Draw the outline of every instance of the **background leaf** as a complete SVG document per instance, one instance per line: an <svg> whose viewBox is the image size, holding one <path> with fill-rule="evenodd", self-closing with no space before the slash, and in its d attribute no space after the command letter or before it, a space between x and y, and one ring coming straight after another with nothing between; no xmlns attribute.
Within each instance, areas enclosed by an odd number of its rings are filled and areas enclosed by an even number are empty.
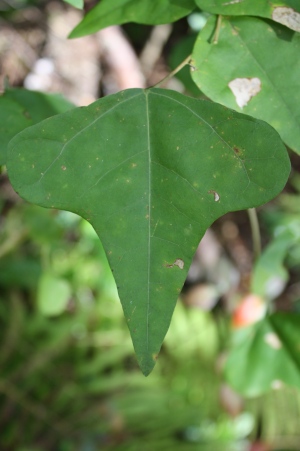
<svg viewBox="0 0 300 451"><path fill-rule="evenodd" d="M84 5L84 0L64 0L65 2L70 4L74 7L79 9L83 9Z"/></svg>
<svg viewBox="0 0 300 451"><path fill-rule="evenodd" d="M298 57L300 50L300 35L286 28L274 23L271 28L270 24L260 19L247 17L238 17L227 19L223 18L217 45L213 44L211 40L215 27L215 18L210 18L200 34L194 48L192 65L196 66L196 70L192 72L192 78L204 94L213 100L235 109L267 121L278 131L286 144L300 154L300 127L299 114L300 92L300 61ZM247 88L247 83L254 79L260 83L259 91L250 98L244 107L238 106L245 93L250 92L253 87ZM236 98L228 84L241 79L246 83L246 87L240 89L240 98Z"/></svg>
<svg viewBox="0 0 300 451"><path fill-rule="evenodd" d="M235 342L226 363L226 376L230 384L238 391L246 396L252 397L257 396L267 391L280 388L286 384L300 387L300 357L299 336L300 318L299 314L292 313L276 313L252 327L237 331L235 335Z"/></svg>
<svg viewBox="0 0 300 451"><path fill-rule="evenodd" d="M103 0L86 14L82 21L74 28L69 37L75 38L94 33L108 26L122 24L129 22L133 22L152 25L168 23L173 22L189 14L195 7L194 0L186 0L183 2L176 0L161 0L157 1L149 0L138 1L134 0Z"/></svg>
<svg viewBox="0 0 300 451"><path fill-rule="evenodd" d="M273 3L268 0L248 0L232 1L216 0L213 2L210 0L195 0L196 4L203 10L214 14L231 15L250 15L263 17L272 19L287 26L293 30L300 31L300 13L299 15L300 7L298 0L277 1Z"/></svg>
<svg viewBox="0 0 300 451"><path fill-rule="evenodd" d="M0 98L0 165L6 163L6 158L7 146L12 137L24 129L45 119L56 114L64 112L74 107L72 103L68 101L61 96L56 94L47 94L39 92L31 91L24 89L8 88Z"/></svg>
<svg viewBox="0 0 300 451"><path fill-rule="evenodd" d="M282 190L290 170L290 162L286 151L277 133L267 124L210 102L193 99L171 91L156 89L143 90L132 89L104 98L85 108L78 108L63 115L56 116L24 131L11 141L8 171L13 186L22 197L38 205L69 210L79 214L91 223L102 241L117 283L119 294L141 368L146 375L153 367L194 253L202 236L214 220L227 212L257 206L268 201Z"/></svg>
<svg viewBox="0 0 300 451"><path fill-rule="evenodd" d="M251 289L252 292L268 300L275 299L283 290L289 277L288 269L284 265L284 261L288 253L292 246L296 246L300 241L298 231L298 236L291 230L287 230L278 235L274 239L266 248L255 264L254 269L252 274Z"/></svg>
<svg viewBox="0 0 300 451"><path fill-rule="evenodd" d="M55 276L49 273L44 273L39 281L37 298L38 308L43 315L49 316L53 316L61 314L65 310L68 303L70 299L71 294L71 290L70 286L65 279Z"/></svg>

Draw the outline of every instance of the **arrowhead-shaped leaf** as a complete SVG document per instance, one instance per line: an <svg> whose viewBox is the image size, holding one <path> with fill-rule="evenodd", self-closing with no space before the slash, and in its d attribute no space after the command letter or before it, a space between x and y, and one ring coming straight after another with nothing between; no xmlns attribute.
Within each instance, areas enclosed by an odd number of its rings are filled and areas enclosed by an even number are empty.
<svg viewBox="0 0 300 451"><path fill-rule="evenodd" d="M223 18L217 44L212 43L211 39L215 28L215 18L211 17L201 32L196 42L193 52L193 65L197 68L192 73L192 77L200 89L210 98L227 106L264 120L271 124L280 134L285 143L300 154L300 123L299 119L300 91L300 35L280 25L273 23L271 28L270 24L261 19L247 17Z"/></svg>
<svg viewBox="0 0 300 451"><path fill-rule="evenodd" d="M173 22L189 14L195 7L194 0L185 0L184 2L176 0L144 0L140 1L132 0L103 0L87 13L83 19L74 29L70 34L69 38L76 38L94 33L109 26L133 22L144 24L153 25L168 23Z"/></svg>
<svg viewBox="0 0 300 451"><path fill-rule="evenodd" d="M132 89L102 99L85 108L79 108L54 117L23 131L11 141L8 163L9 178L18 193L27 200L42 206L69 210L79 214L93 225L103 244L118 287L119 293L140 366L146 375L151 371L169 325L172 313L198 243L208 227L214 220L227 212L257 206L270 200L281 191L288 177L290 165L287 153L276 131L266 123L224 108L220 105L187 97L172 91L153 89L146 90Z"/></svg>
<svg viewBox="0 0 300 451"><path fill-rule="evenodd" d="M245 330L237 331L236 342L230 354L226 363L226 375L229 382L233 387L246 396L257 396L267 391L280 388L284 385L291 385L300 388L300 346L299 339L300 315L293 313L277 313L268 317L256 325Z"/></svg>
<svg viewBox="0 0 300 451"><path fill-rule="evenodd" d="M7 146L12 137L24 129L49 117L67 111L75 106L58 94L47 94L23 89L9 88L0 97L0 165L6 163L6 158Z"/></svg>
<svg viewBox="0 0 300 451"><path fill-rule="evenodd" d="M294 0L276 1L276 4L272 4L269 0L246 0L234 1L214 0L213 2L210 0L195 0L196 4L203 10L214 14L231 15L250 15L263 17L272 19L296 31L300 31L300 13L299 15L300 7L299 0Z"/></svg>

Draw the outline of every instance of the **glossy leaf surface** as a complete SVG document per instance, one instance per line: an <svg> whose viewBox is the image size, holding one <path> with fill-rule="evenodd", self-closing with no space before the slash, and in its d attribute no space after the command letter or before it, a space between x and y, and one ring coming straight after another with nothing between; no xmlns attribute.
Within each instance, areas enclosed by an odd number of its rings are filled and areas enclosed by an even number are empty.
<svg viewBox="0 0 300 451"><path fill-rule="evenodd" d="M230 384L238 391L246 396L257 396L272 389L278 389L285 385L291 385L300 388L300 346L299 339L300 315L293 313L276 313L267 318L254 326L237 332L236 334L234 346L229 355L226 365L226 377Z"/></svg>
<svg viewBox="0 0 300 451"><path fill-rule="evenodd" d="M234 1L214 0L215 1L207 0L195 0L196 4L203 10L214 14L231 15L250 15L263 17L275 20L275 21L285 25L295 31L300 31L300 5L298 0L289 0L272 2L269 0L248 0Z"/></svg>
<svg viewBox="0 0 300 451"><path fill-rule="evenodd" d="M39 92L24 89L8 88L0 98L0 165L6 163L6 158L7 146L12 137L24 129L49 117L67 111L75 106L58 94L46 94Z"/></svg>
<svg viewBox="0 0 300 451"><path fill-rule="evenodd" d="M189 14L195 7L194 0L187 0L183 1L173 0L113 0L103 0L87 13L83 19L70 34L69 38L75 38L94 33L102 29L112 25L118 25L130 22L134 22L142 24L155 25L173 22Z"/></svg>
<svg viewBox="0 0 300 451"><path fill-rule="evenodd" d="M140 366L145 375L151 371L169 325L172 313L198 243L208 227L214 220L227 212L261 205L276 196L283 188L290 170L289 159L285 148L275 130L266 123L206 101L196 100L172 91L157 89L142 90L132 89L102 99L85 108L80 108L52 118L25 130L11 141L8 165L9 177L16 191L27 200L42 206L69 210L79 214L91 223L102 241L117 284L120 298Z"/></svg>
<svg viewBox="0 0 300 451"><path fill-rule="evenodd" d="M227 106L264 120L276 128L287 145L300 154L300 115L299 111L300 97L300 35L291 31L287 28L274 23L272 25L260 19L249 17L223 18L217 44L212 44L212 38L215 28L215 18L212 17L199 35L193 51L193 65L197 68L192 74L193 79L200 89L210 98Z"/></svg>

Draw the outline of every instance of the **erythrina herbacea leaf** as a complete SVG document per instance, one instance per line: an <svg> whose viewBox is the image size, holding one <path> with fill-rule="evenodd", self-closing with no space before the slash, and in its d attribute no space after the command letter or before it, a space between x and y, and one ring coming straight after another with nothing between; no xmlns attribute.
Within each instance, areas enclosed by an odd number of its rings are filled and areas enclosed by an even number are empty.
<svg viewBox="0 0 300 451"><path fill-rule="evenodd" d="M300 97L300 61L298 57L300 50L300 36L287 28L275 23L271 24L261 19L249 17L222 18L217 44L213 43L212 37L216 26L216 17L211 17L199 35L193 50L192 63L194 69L191 74L194 81L202 92L212 100L266 121L272 125L280 134L283 140L291 149L300 154L300 115L299 111Z"/></svg>
<svg viewBox="0 0 300 451"><path fill-rule="evenodd" d="M10 179L16 191L24 198L43 207L64 209L77 213L91 223L101 240L116 281L126 320L129 327L138 361L144 374L148 375L153 368L193 256L200 240L213 221L227 212L258 206L275 197L283 189L290 171L290 162L285 148L276 131L268 124L211 102L193 99L172 91L160 89L131 89L101 99L87 107L79 108L46 120L21 132L11 141L7 167Z"/></svg>
<svg viewBox="0 0 300 451"><path fill-rule="evenodd" d="M299 340L300 315L293 312L287 313L276 313L268 316L258 323L253 326L243 329L238 329L233 337L233 344L228 356L225 367L225 373L227 380L233 388L245 396L250 397L256 397L272 389L277 389L281 388L285 385L290 385L300 388L300 378L299 371L300 367Z"/></svg>
<svg viewBox="0 0 300 451"><path fill-rule="evenodd" d="M82 21L73 29L69 36L71 38L76 38L97 32L102 29L112 25L118 25L130 22L152 25L163 24L173 22L191 13L195 8L194 0L187 0L183 1L173 0L103 0L86 14Z"/></svg>
<svg viewBox="0 0 300 451"><path fill-rule="evenodd" d="M258 16L273 19L273 20L282 24L295 31L300 31L300 4L299 0L294 0L278 1L274 4L269 0L235 0L231 1L217 0L212 1L210 0L195 0L196 4L203 10L214 14L231 15L247 15Z"/></svg>

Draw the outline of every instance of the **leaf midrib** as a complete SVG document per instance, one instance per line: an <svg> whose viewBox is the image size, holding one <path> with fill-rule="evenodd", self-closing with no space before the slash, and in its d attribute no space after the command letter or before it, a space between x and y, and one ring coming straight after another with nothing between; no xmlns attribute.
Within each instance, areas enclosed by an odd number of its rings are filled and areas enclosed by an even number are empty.
<svg viewBox="0 0 300 451"><path fill-rule="evenodd" d="M150 272L151 250L151 200L152 202L151 195L151 153L150 130L150 121L149 110L148 95L148 91L144 91L145 95L146 112L147 124L147 140L148 162L148 221L148 257L147 280L147 304L146 333L147 353L149 350L149 326L150 304Z"/></svg>
<svg viewBox="0 0 300 451"><path fill-rule="evenodd" d="M179 104L183 107L190 111L193 115L200 119L204 124L210 128L213 132L220 140L222 142L234 153L233 147L231 147L229 143L219 134L215 128L216 127L212 125L196 112L186 105L176 99L171 99L167 96L165 95L152 92L152 94L157 95L159 95L167 98ZM239 157L238 159L241 164L246 175L248 180L248 184L244 191L245 191L252 182L245 166L243 161Z"/></svg>

